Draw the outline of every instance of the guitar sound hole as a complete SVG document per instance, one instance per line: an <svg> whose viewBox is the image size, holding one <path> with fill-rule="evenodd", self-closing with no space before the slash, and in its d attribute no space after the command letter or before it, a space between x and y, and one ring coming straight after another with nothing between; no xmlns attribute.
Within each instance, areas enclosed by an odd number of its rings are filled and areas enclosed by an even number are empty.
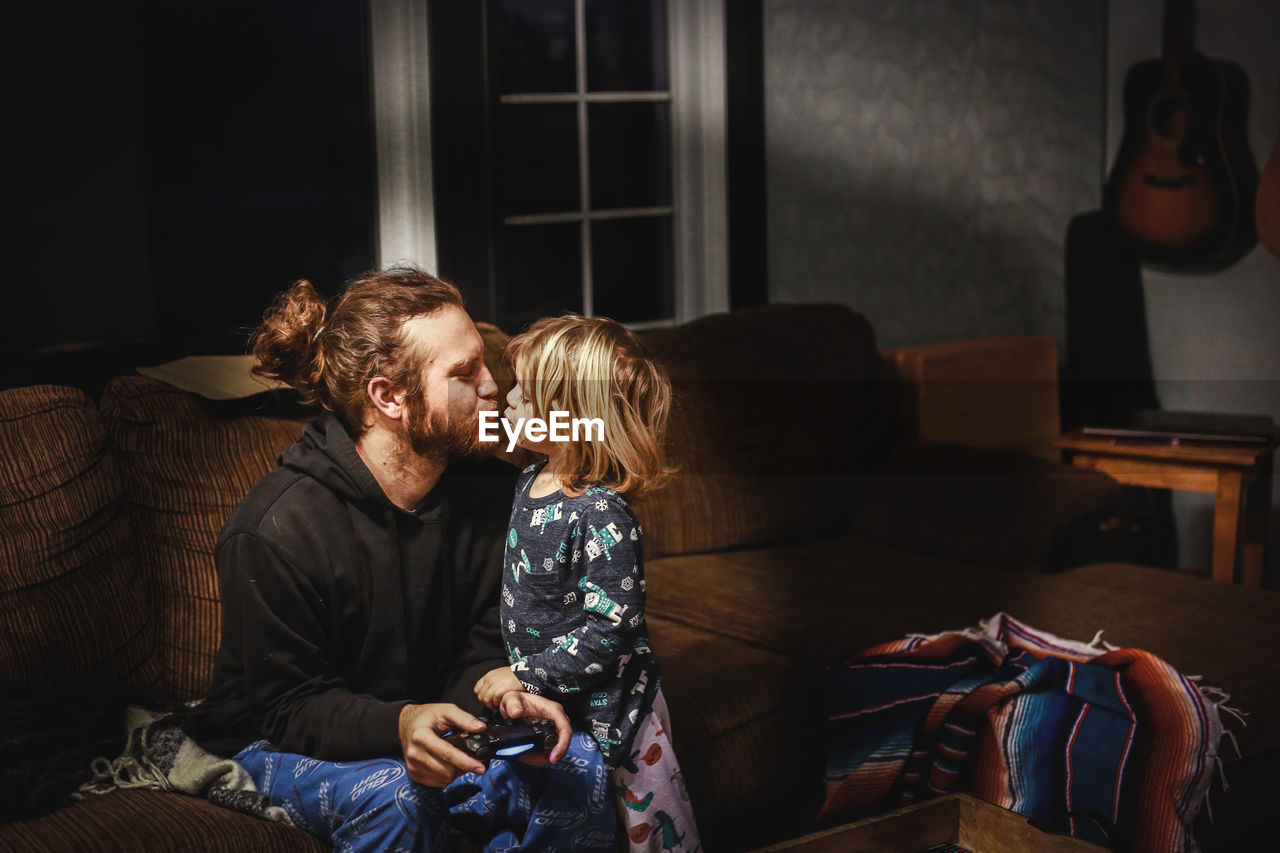
<svg viewBox="0 0 1280 853"><path fill-rule="evenodd" d="M1179 140L1186 136L1190 123L1190 113L1184 98L1159 99L1152 105L1151 116L1151 124L1153 132L1167 140Z"/></svg>

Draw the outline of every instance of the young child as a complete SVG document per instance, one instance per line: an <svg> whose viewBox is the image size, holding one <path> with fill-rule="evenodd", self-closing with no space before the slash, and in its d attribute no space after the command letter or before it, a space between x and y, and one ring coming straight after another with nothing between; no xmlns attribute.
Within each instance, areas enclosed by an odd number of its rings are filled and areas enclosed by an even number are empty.
<svg viewBox="0 0 1280 853"><path fill-rule="evenodd" d="M518 379L504 416L512 425L534 416L550 422L552 412L566 412L568 420L600 418L604 428L569 441L531 440L522 429L517 443L548 458L527 468L519 480L507 541L501 609L501 627L511 666L490 671L477 682L474 692L489 707L496 707L506 692L521 690L558 699L577 728L591 733L610 767L622 820L633 850L696 850L700 846L689 801L670 741L667 711L659 683L659 670L648 640L644 613L645 587L641 526L625 497L654 489L668 473L661 452L672 390L664 371L645 356L637 336L613 320L569 315L541 320L509 342L507 351Z"/></svg>

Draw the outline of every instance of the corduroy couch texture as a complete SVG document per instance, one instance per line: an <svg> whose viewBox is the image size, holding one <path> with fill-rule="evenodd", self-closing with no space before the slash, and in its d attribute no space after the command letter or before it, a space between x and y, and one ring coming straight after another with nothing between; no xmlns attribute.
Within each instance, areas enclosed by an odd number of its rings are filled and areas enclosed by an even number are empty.
<svg viewBox="0 0 1280 853"><path fill-rule="evenodd" d="M1099 562L1049 574L1074 537L1117 510L1123 494L1108 477L1015 453L903 441L871 327L861 316L838 306L778 306L714 316L644 335L652 354L668 366L677 392L668 444L679 471L669 487L636 505L646 530L648 613L652 645L662 662L676 741L707 851L745 850L803 832L820 799L823 756L819 691L823 668L863 647L913 633L959 628L1001 610L1041 629L1086 640L1101 628L1110 642L1144 648L1224 689L1252 716L1239 745L1253 768L1280 752L1280 670L1272 653L1280 646L1280 596L1134 565ZM185 699L198 698L207 686L218 639L219 601L211 547L233 507L300 431L304 416L271 397L218 405L144 377L120 377L96 406L77 390L45 386L0 391L0 676L49 687L104 678L163 689ZM0 850L319 850L325 847L299 830L253 820L180 795L130 790L71 804L43 817L0 827ZM504 385L511 372L497 361L504 335L488 328L489 362Z"/></svg>

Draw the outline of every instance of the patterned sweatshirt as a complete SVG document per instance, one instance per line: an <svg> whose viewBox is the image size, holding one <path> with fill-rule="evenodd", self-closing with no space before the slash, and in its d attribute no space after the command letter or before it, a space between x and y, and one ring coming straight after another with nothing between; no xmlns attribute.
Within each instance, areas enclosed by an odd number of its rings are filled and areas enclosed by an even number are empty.
<svg viewBox="0 0 1280 853"><path fill-rule="evenodd" d="M530 485L546 461L526 468L518 482L506 546L500 622L512 670L529 693L544 694L562 703L575 726L593 734L611 768L628 759L631 741L658 688L658 667L649 646L644 614L645 588L640 524L622 496L606 488L591 488L575 498L558 491L540 498L529 497Z"/></svg>

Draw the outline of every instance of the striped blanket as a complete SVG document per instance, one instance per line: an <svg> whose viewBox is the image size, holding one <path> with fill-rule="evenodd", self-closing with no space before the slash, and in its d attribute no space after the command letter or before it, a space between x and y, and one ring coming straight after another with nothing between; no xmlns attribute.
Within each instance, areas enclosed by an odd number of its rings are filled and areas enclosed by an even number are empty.
<svg viewBox="0 0 1280 853"><path fill-rule="evenodd" d="M865 650L827 674L828 743L827 798L819 817L823 823L884 811L947 793L964 791L1025 816L1045 831L1067 833L1117 851L1195 851L1191 823L1207 794L1223 730L1224 693L1199 686L1159 658L1141 650L1115 648L1097 638L1087 644L1059 638L1027 626L1001 612L973 628L930 636L918 635Z"/></svg>

